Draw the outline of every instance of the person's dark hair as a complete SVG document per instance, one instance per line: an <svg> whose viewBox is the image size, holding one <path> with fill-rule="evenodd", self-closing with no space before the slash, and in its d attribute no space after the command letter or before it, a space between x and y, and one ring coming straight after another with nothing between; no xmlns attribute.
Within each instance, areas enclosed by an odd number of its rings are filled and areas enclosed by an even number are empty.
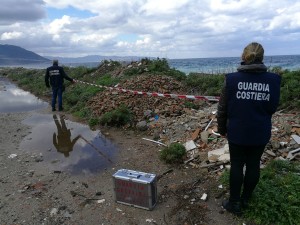
<svg viewBox="0 0 300 225"><path fill-rule="evenodd" d="M59 66L58 65L58 60L56 59L53 60L53 65Z"/></svg>

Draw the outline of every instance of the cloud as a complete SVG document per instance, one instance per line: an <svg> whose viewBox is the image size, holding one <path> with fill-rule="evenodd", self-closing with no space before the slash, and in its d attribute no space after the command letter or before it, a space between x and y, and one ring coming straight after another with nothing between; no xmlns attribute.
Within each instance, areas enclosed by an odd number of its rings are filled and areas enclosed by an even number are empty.
<svg viewBox="0 0 300 225"><path fill-rule="evenodd" d="M92 54L111 55L137 55L159 57L179 58L229 56L239 56L244 46L252 41L260 41L266 48L266 54L279 53L286 54L300 52L298 41L300 37L300 0L289 0L285 1L277 0L270 1L266 0L172 0L115 0L103 1L85 0L83 5L82 0L46 0L42 1L36 0L4 0L0 12L5 11L7 16L0 23L0 33L1 41L6 43L20 46L43 55L70 56L79 56ZM45 11L50 8L55 9L59 16L55 18L52 15L44 19ZM19 7L13 8L20 3L26 8ZM3 9L14 8L12 11ZM80 11L86 16L81 17ZM70 13L69 8L75 9Z"/></svg>
<svg viewBox="0 0 300 225"><path fill-rule="evenodd" d="M23 35L21 34L23 33L19 32L13 31L15 32L6 32L1 35L0 40L4 40L2 41L13 39L17 39Z"/></svg>
<svg viewBox="0 0 300 225"><path fill-rule="evenodd" d="M41 0L1 0L0 15L0 25L6 24L11 24L16 22L25 21L35 21L43 18L46 16L46 12L44 6L44 2Z"/></svg>

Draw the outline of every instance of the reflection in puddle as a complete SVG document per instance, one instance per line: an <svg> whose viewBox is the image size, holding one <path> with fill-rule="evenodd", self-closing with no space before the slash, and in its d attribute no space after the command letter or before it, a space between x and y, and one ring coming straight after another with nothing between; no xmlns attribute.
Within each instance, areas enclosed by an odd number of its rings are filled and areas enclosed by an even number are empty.
<svg viewBox="0 0 300 225"><path fill-rule="evenodd" d="M60 115L60 122L58 119L56 114L54 114L53 117L55 123L57 128L57 134L55 133L53 133L53 144L57 150L59 152L63 153L65 157L68 157L70 152L73 150L74 145L76 142L80 137L80 135L77 135L72 141L71 138L71 133L70 129L67 128L66 125L65 121L62 115Z"/></svg>
<svg viewBox="0 0 300 225"><path fill-rule="evenodd" d="M87 173L93 173L98 172L110 166L111 166L117 151L116 146L102 135L99 131L93 131L89 129L89 127L75 122L69 121L64 119L63 115L57 114L52 115L36 114L31 117L23 121L25 124L33 126L32 133L23 139L20 145L21 149L23 150L32 152L38 155L42 153L44 162L48 163L51 170L60 170L69 172L74 174Z"/></svg>
<svg viewBox="0 0 300 225"><path fill-rule="evenodd" d="M30 93L23 90L11 83L6 78L0 77L0 112L22 112L34 110L44 108L48 106L48 103L44 102L36 97Z"/></svg>

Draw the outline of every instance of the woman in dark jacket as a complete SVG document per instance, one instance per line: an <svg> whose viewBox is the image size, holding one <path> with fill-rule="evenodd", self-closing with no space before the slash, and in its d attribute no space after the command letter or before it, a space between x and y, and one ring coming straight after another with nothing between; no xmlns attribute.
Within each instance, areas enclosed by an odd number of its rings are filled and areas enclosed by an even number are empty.
<svg viewBox="0 0 300 225"><path fill-rule="evenodd" d="M242 64L237 68L238 72L227 74L225 80L225 84L219 101L217 117L219 133L223 136L227 136L229 146L231 167L230 172L230 199L222 202L224 209L240 216L242 207L246 206L259 180L260 172L260 160L266 145L269 141L271 136L271 119L277 108L279 102L281 77L276 74L267 72L267 68L263 63L264 50L261 44L254 42L246 46L242 55ZM245 174L243 172L244 165L246 167Z"/></svg>

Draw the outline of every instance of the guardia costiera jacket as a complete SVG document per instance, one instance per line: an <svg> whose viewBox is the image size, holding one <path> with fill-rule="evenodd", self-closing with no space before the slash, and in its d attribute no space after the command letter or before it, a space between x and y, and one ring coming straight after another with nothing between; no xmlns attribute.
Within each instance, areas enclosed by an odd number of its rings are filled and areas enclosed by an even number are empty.
<svg viewBox="0 0 300 225"><path fill-rule="evenodd" d="M64 79L66 79L70 81L72 81L74 80L65 74L63 67L57 66L58 65L54 65L52 66L47 68L45 78L45 83L48 88L50 86L54 88L58 88L62 87L63 83L64 83ZM49 78L50 80L50 84L49 86Z"/></svg>
<svg viewBox="0 0 300 225"><path fill-rule="evenodd" d="M241 67L238 72L227 74L225 80L225 84L219 101L217 117L218 125L218 132L223 135L227 135L228 141L238 145L266 145L270 139L272 126L271 122L272 116L275 113L279 103L280 93L281 77L274 73L267 72L266 67L262 64L257 65L245 66Z"/></svg>

